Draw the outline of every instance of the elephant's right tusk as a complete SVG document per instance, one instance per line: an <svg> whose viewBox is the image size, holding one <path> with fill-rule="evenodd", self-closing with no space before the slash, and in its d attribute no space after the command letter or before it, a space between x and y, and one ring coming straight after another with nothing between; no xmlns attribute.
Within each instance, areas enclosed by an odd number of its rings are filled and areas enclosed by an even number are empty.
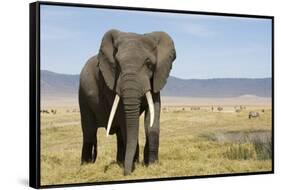
<svg viewBox="0 0 281 190"><path fill-rule="evenodd" d="M152 127L154 122L154 105L151 93L149 90L145 95L146 95L146 98L148 103L150 114L150 127Z"/></svg>
<svg viewBox="0 0 281 190"><path fill-rule="evenodd" d="M117 109L120 98L118 94L116 94L112 107L109 118L108 122L106 135L108 136L109 134L113 119L115 115L115 113Z"/></svg>

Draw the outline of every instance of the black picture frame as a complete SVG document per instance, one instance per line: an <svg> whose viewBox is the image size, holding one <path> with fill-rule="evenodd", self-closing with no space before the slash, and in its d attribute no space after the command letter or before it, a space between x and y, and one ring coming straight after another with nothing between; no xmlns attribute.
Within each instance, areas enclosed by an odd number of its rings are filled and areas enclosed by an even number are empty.
<svg viewBox="0 0 281 190"><path fill-rule="evenodd" d="M274 16L239 14L229 13L207 12L196 11L180 10L159 9L153 8L131 7L120 6L98 5L74 3L51 2L43 1L29 3L29 45L30 43L29 52L29 58L30 62L29 67L30 74L29 87L29 119L30 123L29 128L29 185L34 188L42 188L65 187L94 185L115 184L127 183L144 182L155 181L176 180L202 178L221 177L267 174L274 174ZM126 180L124 181L109 181L85 183L68 184L46 185L41 186L40 179L40 121L40 49L40 5L66 6L69 7L77 7L98 8L116 10L123 10L142 11L155 12L191 14L200 15L226 16L243 18L258 18L271 20L272 32L271 45L271 71L272 75L271 78L272 90L271 94L272 118L272 171L257 172L237 173L226 174L206 175L174 177L151 179Z"/></svg>

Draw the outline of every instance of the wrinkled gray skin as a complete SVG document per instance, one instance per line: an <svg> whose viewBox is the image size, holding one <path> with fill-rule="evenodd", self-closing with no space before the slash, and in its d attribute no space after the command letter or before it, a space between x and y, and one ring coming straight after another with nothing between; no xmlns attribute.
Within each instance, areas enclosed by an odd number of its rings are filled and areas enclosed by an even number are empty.
<svg viewBox="0 0 281 190"><path fill-rule="evenodd" d="M97 154L97 129L100 127L106 127L114 98L117 93L120 97L120 101L110 130L110 134L116 134L117 138L117 154L116 159L118 163L124 166L124 176L129 174L133 171L134 161L138 161L139 150L138 145L139 119L140 114L145 111L145 126L146 142L144 150L144 163L147 165L153 163L158 160L159 138L160 100L160 91L165 84L172 66L172 63L176 57L175 48L172 40L165 32L154 32L142 35L131 33L127 33L116 30L110 30L103 37L98 55L90 58L84 67L80 75L79 100L83 138L83 145L82 150L81 163L95 162ZM154 123L150 128L150 115L145 93L150 90L153 98L155 112Z"/></svg>

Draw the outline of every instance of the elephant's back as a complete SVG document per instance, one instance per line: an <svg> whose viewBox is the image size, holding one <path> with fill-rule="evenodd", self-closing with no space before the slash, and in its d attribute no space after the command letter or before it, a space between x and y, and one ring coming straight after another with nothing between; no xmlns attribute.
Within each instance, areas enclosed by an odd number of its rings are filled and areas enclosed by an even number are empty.
<svg viewBox="0 0 281 190"><path fill-rule="evenodd" d="M86 100L92 103L98 102L99 92L98 78L99 72L97 56L94 56L89 59L84 66L80 74L79 94L79 96L83 96Z"/></svg>
<svg viewBox="0 0 281 190"><path fill-rule="evenodd" d="M80 74L80 83L86 82L90 79L94 79L93 77L97 78L94 76L99 72L97 56L94 56L90 58L86 63L82 69L81 73Z"/></svg>
<svg viewBox="0 0 281 190"><path fill-rule="evenodd" d="M87 61L82 70L80 74L80 88L84 89L86 91L92 90L90 89L94 87L92 86L97 83L97 79L99 71L98 64L97 56L93 56Z"/></svg>

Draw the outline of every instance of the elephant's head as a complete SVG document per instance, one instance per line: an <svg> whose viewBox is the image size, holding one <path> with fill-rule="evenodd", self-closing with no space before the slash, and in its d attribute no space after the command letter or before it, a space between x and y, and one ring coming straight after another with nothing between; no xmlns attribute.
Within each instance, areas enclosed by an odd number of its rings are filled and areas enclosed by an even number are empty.
<svg viewBox="0 0 281 190"><path fill-rule="evenodd" d="M116 93L115 99L112 107L107 129L107 135L109 132L112 121L120 98L122 99L124 106L126 124L128 129L131 127L138 128L140 102L142 97L146 96L150 112L150 126L152 126L154 121L154 107L151 92L156 93L160 91L165 84L172 66L172 63L176 57L174 45L172 40L169 35L163 32L154 32L141 35L133 33L127 33L116 30L110 30L103 37L98 57L100 70L107 85L110 89ZM127 129L127 138L131 135ZM138 138L136 136L132 138Z"/></svg>

